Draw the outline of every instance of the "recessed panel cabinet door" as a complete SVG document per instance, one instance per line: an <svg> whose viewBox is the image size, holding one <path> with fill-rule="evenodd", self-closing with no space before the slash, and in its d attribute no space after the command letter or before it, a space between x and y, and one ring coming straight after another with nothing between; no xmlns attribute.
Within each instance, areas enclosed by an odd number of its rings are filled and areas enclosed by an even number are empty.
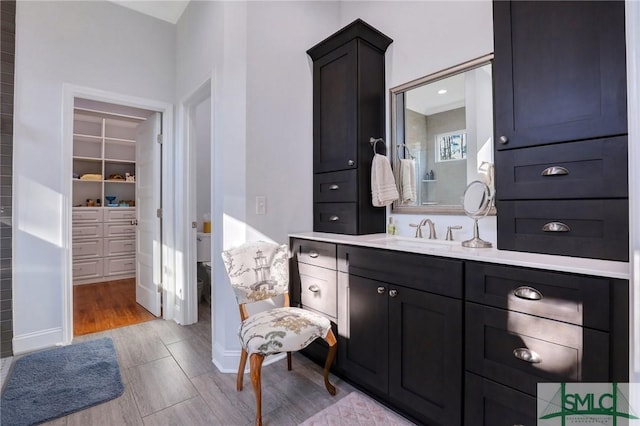
<svg viewBox="0 0 640 426"><path fill-rule="evenodd" d="M461 424L462 362L462 301L429 293L389 284L389 394L396 404L402 406L415 417L431 425L457 425Z"/></svg>
<svg viewBox="0 0 640 426"><path fill-rule="evenodd" d="M347 372L350 379L366 387L383 394L388 392L388 305L387 284L377 281L349 274L347 295L348 303L347 322L344 327L339 327L339 335L338 352L340 369Z"/></svg>
<svg viewBox="0 0 640 426"><path fill-rule="evenodd" d="M497 150L623 134L627 133L625 30L624 1L494 1L494 37L495 51L494 74L495 134Z"/></svg>
<svg viewBox="0 0 640 426"><path fill-rule="evenodd" d="M351 169L355 169L357 165L357 142L356 144L358 116L357 102L358 98L357 87L357 40L354 40L336 49L314 62L313 84L314 158L314 173Z"/></svg>

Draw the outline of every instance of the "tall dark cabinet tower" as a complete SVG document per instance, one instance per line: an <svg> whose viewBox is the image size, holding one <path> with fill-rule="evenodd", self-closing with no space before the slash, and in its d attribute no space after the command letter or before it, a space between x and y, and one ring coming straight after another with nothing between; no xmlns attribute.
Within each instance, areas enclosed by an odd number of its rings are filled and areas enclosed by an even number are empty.
<svg viewBox="0 0 640 426"><path fill-rule="evenodd" d="M372 137L379 138L385 136L385 70L384 53L392 40L363 21L358 19L307 51L313 62L313 115L314 231L356 235L385 232L385 208L372 207L370 178L373 149L368 140ZM378 144L378 150L384 149Z"/></svg>
<svg viewBox="0 0 640 426"><path fill-rule="evenodd" d="M493 1L495 49L494 70L495 145L497 216L497 246L501 249L623 261L628 261L627 111L626 106L625 7L624 1Z"/></svg>

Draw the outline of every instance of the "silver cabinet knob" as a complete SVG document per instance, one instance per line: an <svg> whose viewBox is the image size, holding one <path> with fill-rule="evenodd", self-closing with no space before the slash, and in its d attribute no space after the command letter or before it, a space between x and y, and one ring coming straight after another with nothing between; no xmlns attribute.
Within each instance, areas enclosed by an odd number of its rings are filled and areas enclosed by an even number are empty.
<svg viewBox="0 0 640 426"><path fill-rule="evenodd" d="M320 290L320 288L316 285L312 285L308 287L308 290L314 293L318 293Z"/></svg>
<svg viewBox="0 0 640 426"><path fill-rule="evenodd" d="M508 137L503 135L499 137L499 143L502 144L507 144L509 140Z"/></svg>
<svg viewBox="0 0 640 426"><path fill-rule="evenodd" d="M543 170L541 174L543 176L551 176L568 175L569 173L568 169L564 167L560 166L552 166Z"/></svg>
<svg viewBox="0 0 640 426"><path fill-rule="evenodd" d="M377 288L377 293L379 294L383 294L385 292L385 288L381 286Z"/></svg>
<svg viewBox="0 0 640 426"><path fill-rule="evenodd" d="M335 215L333 215L329 217L329 221L330 221L334 222L339 220L339 216Z"/></svg>
<svg viewBox="0 0 640 426"><path fill-rule="evenodd" d="M398 293L397 290L393 289L389 291L389 296L392 297L396 297Z"/></svg>
<svg viewBox="0 0 640 426"><path fill-rule="evenodd" d="M571 228L567 225L561 222L548 222L550 223L546 223L542 228L542 231L547 232L569 232Z"/></svg>
<svg viewBox="0 0 640 426"><path fill-rule="evenodd" d="M335 184L333 184L329 186L329 190L337 190L339 189L339 185Z"/></svg>
<svg viewBox="0 0 640 426"><path fill-rule="evenodd" d="M348 164L349 166L353 166L355 163L355 161L353 160L348 160Z"/></svg>
<svg viewBox="0 0 640 426"><path fill-rule="evenodd" d="M319 255L319 253L318 252L314 250L310 250L309 253L309 257L313 258L317 258Z"/></svg>

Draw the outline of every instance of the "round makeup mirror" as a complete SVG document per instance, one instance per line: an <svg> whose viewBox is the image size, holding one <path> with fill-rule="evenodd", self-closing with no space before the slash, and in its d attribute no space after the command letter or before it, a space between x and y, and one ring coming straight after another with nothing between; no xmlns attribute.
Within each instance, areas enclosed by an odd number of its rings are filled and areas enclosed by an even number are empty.
<svg viewBox="0 0 640 426"><path fill-rule="evenodd" d="M491 243L483 240L479 238L478 220L487 215L491 207L491 192L488 186L484 183L480 181L472 181L467 187L464 194L463 207L465 214L474 220L474 233L472 239L462 242L462 246L473 248L488 248L493 247Z"/></svg>

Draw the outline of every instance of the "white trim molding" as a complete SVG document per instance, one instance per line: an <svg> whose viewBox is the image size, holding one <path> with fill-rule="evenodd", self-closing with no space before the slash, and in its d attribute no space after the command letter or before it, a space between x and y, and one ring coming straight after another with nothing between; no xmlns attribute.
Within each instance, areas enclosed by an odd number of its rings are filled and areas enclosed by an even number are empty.
<svg viewBox="0 0 640 426"><path fill-rule="evenodd" d="M61 327L58 327L25 334L18 336L14 336L13 341L13 352L14 356L47 348L60 344L63 339L63 330Z"/></svg>

